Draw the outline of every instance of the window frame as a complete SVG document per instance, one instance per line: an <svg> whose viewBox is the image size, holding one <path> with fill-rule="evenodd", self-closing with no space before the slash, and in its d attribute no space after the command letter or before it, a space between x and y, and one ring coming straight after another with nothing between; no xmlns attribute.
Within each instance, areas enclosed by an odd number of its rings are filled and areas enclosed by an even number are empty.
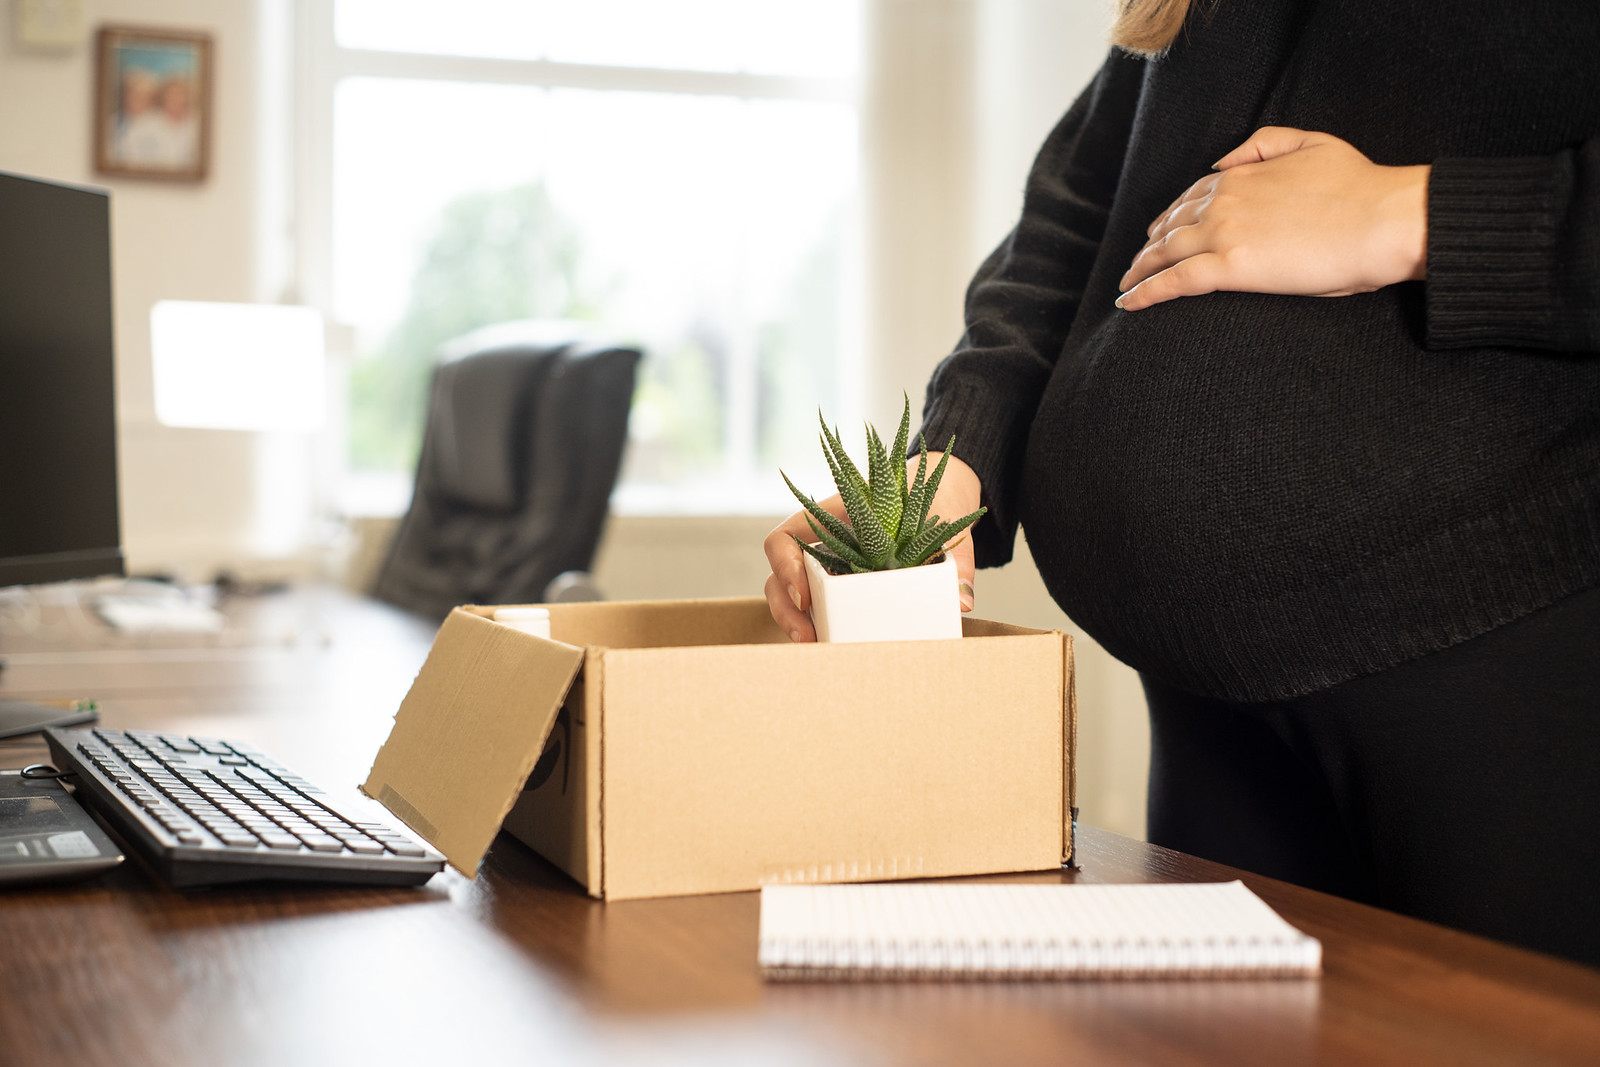
<svg viewBox="0 0 1600 1067"><path fill-rule="evenodd" d="M854 109L860 130L863 86L861 77L814 77L649 67L634 67L347 48L336 41L334 0L294 0L295 76L294 210L291 223L296 299L321 310L331 323L329 359L338 379L354 357L354 333L334 321L333 281L334 97L341 80L352 77L700 96L839 104ZM735 340L737 353L730 369L729 454L722 478L707 490L674 493L658 486L621 487L613 500L614 511L633 514L785 514L795 506L778 479L757 477L753 464L758 387L754 343L746 336ZM339 456L333 494L344 514L398 515L410 494L411 474L352 472L345 454L346 428L345 395L337 380L329 398L329 456ZM837 354L837 423L857 422L864 386L860 354L864 343L858 296L846 300L846 339ZM862 259L859 232L850 251L850 273L859 278ZM865 186L858 156L856 212Z"/></svg>

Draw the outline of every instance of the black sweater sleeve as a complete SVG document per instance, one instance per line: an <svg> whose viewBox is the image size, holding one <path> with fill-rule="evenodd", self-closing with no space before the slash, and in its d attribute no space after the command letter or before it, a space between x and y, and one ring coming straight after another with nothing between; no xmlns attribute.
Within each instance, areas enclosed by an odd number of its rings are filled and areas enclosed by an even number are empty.
<svg viewBox="0 0 1600 1067"><path fill-rule="evenodd" d="M1426 300L1428 345L1436 350L1482 346L1520 346L1563 351L1600 351L1600 137L1550 156L1494 159L1441 159L1434 164L1429 184Z"/></svg>
<svg viewBox="0 0 1600 1067"><path fill-rule="evenodd" d="M1114 49L1093 81L1049 135L1027 179L1021 221L983 263L967 289L964 333L954 350L937 366L926 392L922 431L931 450L940 450L955 435L954 453L975 470L983 485L983 501L990 511L973 531L978 566L996 566L1010 561L1017 523L1015 495L1030 425L1053 365L1065 341L1097 252L1121 170L1141 84L1144 62Z"/></svg>

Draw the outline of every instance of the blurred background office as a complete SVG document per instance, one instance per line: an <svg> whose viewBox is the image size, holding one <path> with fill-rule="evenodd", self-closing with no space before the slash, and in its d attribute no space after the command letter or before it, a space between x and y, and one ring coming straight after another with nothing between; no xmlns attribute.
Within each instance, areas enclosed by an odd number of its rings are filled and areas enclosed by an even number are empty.
<svg viewBox="0 0 1600 1067"><path fill-rule="evenodd" d="M445 341L509 319L559 320L642 351L619 480L593 569L609 598L758 595L766 572L761 537L792 506L777 469L819 494L827 490L814 428L818 408L843 427L896 420L905 390L917 409L929 371L960 334L962 289L978 262L1013 223L1031 154L1104 55L1106 0L240 0L0 0L0 170L112 189L123 534L130 569L205 582L218 573L370 587L411 491L434 360ZM96 31L105 26L203 33L213 44L207 164L201 180L112 177L94 168ZM194 362L153 356L152 323L205 323L183 309L208 304L287 305L321 314L322 346L294 366L322 378L216 427L174 412L219 410ZM1137 678L1079 635L1080 801L1084 821L1142 837L1147 739ZM978 614L1030 625L1073 628L1049 600L1022 544L1014 564L979 576Z"/></svg>

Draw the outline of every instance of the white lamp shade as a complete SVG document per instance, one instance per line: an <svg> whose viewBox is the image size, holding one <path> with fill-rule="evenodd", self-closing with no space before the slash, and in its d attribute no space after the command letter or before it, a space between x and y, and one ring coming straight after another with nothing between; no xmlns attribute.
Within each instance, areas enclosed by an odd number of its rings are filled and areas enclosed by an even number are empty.
<svg viewBox="0 0 1600 1067"><path fill-rule="evenodd" d="M151 335L156 418L163 424L175 427L266 431L313 431L322 425L326 409L324 330L322 315L310 307L177 301L160 301L151 311Z"/></svg>

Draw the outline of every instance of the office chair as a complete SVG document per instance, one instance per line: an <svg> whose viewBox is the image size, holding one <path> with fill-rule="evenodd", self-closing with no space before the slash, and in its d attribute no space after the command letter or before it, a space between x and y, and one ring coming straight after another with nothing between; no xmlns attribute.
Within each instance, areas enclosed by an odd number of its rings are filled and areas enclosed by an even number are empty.
<svg viewBox="0 0 1600 1067"><path fill-rule="evenodd" d="M429 409L413 497L373 589L374 596L423 615L442 618L458 603L532 603L549 599L553 580L563 578L553 592L565 599L585 583L570 572L585 572L592 563L621 461L639 350L578 340L554 323L514 322L485 328L445 345L432 380Z"/></svg>

